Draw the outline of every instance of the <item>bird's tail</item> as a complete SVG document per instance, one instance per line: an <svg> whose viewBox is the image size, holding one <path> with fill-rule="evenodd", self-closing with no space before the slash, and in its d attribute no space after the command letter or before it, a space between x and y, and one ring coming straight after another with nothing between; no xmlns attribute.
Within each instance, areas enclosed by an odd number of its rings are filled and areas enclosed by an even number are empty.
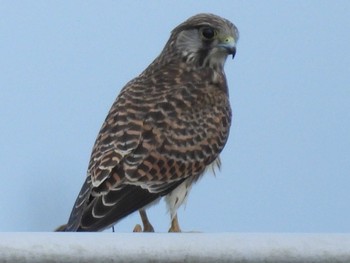
<svg viewBox="0 0 350 263"><path fill-rule="evenodd" d="M76 201L74 205L69 219L67 224L64 224L58 227L53 231L57 232L71 232L80 231L79 229L82 213L83 213L91 191L91 178L87 177L78 196Z"/></svg>

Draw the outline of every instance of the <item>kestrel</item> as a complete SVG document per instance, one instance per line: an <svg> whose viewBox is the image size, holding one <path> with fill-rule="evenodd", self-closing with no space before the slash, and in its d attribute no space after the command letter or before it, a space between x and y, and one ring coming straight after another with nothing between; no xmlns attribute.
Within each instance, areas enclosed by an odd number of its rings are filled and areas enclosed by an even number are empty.
<svg viewBox="0 0 350 263"><path fill-rule="evenodd" d="M61 227L58 231L100 231L112 226L125 217L139 209L144 231L153 231L153 227L148 220L145 209L164 196L171 216L170 232L181 232L177 217L177 210L186 199L192 186L204 173L209 166L220 163L219 156L228 138L231 121L231 110L229 100L227 83L224 71L224 64L229 54L234 57L239 34L237 28L228 20L212 14L199 14L189 18L175 28L160 55L137 77L126 84L114 102L97 137L93 148L85 181L75 203L67 224Z"/></svg>

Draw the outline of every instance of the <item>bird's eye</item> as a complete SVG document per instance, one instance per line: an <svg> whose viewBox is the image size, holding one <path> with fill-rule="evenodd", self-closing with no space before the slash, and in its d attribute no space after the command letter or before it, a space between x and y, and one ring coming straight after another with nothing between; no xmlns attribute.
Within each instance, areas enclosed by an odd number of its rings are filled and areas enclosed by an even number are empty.
<svg viewBox="0 0 350 263"><path fill-rule="evenodd" d="M206 27L202 29L201 33L204 38L208 40L209 40L213 39L216 34L216 32L213 28L209 27Z"/></svg>

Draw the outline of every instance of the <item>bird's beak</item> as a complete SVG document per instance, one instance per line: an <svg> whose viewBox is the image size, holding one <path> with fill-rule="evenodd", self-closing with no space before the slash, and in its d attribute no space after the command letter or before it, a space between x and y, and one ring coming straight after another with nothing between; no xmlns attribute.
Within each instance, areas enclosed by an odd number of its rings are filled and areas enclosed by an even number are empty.
<svg viewBox="0 0 350 263"><path fill-rule="evenodd" d="M233 37L229 36L231 37L226 37L222 38L220 42L222 42L217 46L224 48L230 56L231 54L233 59L236 53L236 43Z"/></svg>

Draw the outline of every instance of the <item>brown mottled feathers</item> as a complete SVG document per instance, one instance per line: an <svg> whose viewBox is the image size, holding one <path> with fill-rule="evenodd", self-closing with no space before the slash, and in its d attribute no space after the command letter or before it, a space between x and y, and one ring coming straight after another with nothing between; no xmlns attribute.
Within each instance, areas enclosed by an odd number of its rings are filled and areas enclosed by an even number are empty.
<svg viewBox="0 0 350 263"><path fill-rule="evenodd" d="M168 42L160 56L139 76L131 81L124 87L112 106L99 133L93 148L86 179L74 206L65 231L100 231L112 225L122 218L169 193L187 178L192 177L195 182L208 165L217 159L227 140L231 121L231 111L228 98L228 90L225 75L222 68L204 65L205 58L189 58L192 54L184 52L178 46L177 39L184 30L195 30L203 24L217 28L224 27L231 28L238 36L237 29L228 21L213 15L203 14L192 18L175 28ZM199 54L195 56L208 56L208 53Z"/></svg>

